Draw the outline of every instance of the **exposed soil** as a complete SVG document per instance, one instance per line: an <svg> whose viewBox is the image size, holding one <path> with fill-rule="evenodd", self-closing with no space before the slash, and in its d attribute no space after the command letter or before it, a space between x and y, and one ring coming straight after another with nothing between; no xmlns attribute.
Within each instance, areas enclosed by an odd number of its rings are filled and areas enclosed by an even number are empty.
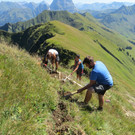
<svg viewBox="0 0 135 135"><path fill-rule="evenodd" d="M71 92L58 91L58 93L60 96L61 97L65 98L65 99L70 101L71 102L77 102L79 100L71 97L73 96L70 96Z"/></svg>
<svg viewBox="0 0 135 135"><path fill-rule="evenodd" d="M60 102L58 104L56 110L53 111L52 114L53 115L52 118L54 122L53 124L51 121L48 121L48 127L49 127L47 131L49 135L66 135L64 134L69 135L85 135L84 130L83 132L81 128L77 129L77 128L72 126L72 122L74 122L74 118L69 114L66 104L62 101L61 102L61 98L63 98L67 99L71 102L77 102L78 99L74 99L70 96L67 96L72 93L69 92L59 91L58 93ZM50 76L54 78L61 79L59 80L64 79L66 78L66 75L62 73L60 73L50 72ZM64 83L63 80L62 83Z"/></svg>
<svg viewBox="0 0 135 135"><path fill-rule="evenodd" d="M55 134L62 135L66 135L64 134L69 135L85 135L85 133L79 129L77 129L73 127L72 128L70 122L71 124L74 120L74 118L69 114L65 103L64 102L60 102L58 105L56 110L52 112L53 116L53 119L55 123L55 127L53 129L49 129L48 131L49 135L57 135Z"/></svg>
<svg viewBox="0 0 135 135"><path fill-rule="evenodd" d="M62 123L70 121L73 121L73 119L68 113L67 108L66 110L66 105L62 102L58 104L58 106L57 111L56 109L53 113L53 118L56 123L56 125L57 127L62 125Z"/></svg>

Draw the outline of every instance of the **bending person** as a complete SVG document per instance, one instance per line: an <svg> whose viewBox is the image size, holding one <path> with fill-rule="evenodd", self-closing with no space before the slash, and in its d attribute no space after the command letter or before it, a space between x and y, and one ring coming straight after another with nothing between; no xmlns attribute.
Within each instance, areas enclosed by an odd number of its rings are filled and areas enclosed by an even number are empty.
<svg viewBox="0 0 135 135"><path fill-rule="evenodd" d="M57 71L59 62L59 55L57 50L53 49L49 49L46 55L45 56L43 62L44 60L45 65L49 64L48 63L48 61L50 61L52 65L52 69L54 70L54 65L55 67L55 71Z"/></svg>
<svg viewBox="0 0 135 135"><path fill-rule="evenodd" d="M76 55L75 60L74 69L72 73L71 72L71 76L75 71L77 74L77 79L81 80L81 77L83 73L84 67L82 61L80 59L80 55Z"/></svg>
<svg viewBox="0 0 135 135"><path fill-rule="evenodd" d="M96 92L98 94L99 104L99 108L98 106L97 110L103 110L104 98L104 96L105 92L113 86L113 81L112 77L109 72L105 65L100 61L96 61L95 63L93 57L92 57L89 56L84 59L83 64L85 64L89 69L93 69L92 70L90 74L90 83L84 87L78 90L78 93L80 93L85 90L87 89L86 95L85 97L84 104L88 104L88 103L90 100L92 96L92 93Z"/></svg>

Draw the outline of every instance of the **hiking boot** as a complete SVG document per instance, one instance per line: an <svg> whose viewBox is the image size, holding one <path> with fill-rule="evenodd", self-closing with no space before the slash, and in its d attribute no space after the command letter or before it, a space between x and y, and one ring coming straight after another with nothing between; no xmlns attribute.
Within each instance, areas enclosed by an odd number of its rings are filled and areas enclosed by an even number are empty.
<svg viewBox="0 0 135 135"><path fill-rule="evenodd" d="M103 111L103 107L100 107L100 105L97 109L97 111Z"/></svg>
<svg viewBox="0 0 135 135"><path fill-rule="evenodd" d="M89 104L87 104L84 102L79 102L78 104L82 107L84 107L88 105Z"/></svg>

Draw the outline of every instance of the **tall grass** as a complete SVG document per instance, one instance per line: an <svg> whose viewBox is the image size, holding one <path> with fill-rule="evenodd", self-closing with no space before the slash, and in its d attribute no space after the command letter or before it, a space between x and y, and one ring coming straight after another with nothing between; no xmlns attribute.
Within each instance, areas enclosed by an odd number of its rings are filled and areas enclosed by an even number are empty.
<svg viewBox="0 0 135 135"><path fill-rule="evenodd" d="M134 93L135 83L134 85L135 74L134 69L134 65L127 56L123 53L117 50L118 46L94 32L81 32L71 27L58 22L51 22L55 24L60 32L65 32L65 34L63 35L56 33L56 36L48 40L47 39L48 44L58 43L57 45L76 52L80 54L82 60L85 56L90 55L94 56L95 60L99 60L103 61L110 71L114 81L114 87L108 91L105 95L105 100L109 98L110 102L105 102L103 112L98 112L94 109L98 107L98 100L96 94L93 95L92 99L89 104L89 108L84 108L79 105L79 102L83 101L85 96L85 92L73 96L74 101L66 100L57 94L57 91L73 91L79 88L75 85L74 85L69 82L62 84L56 79L51 78L49 74L37 64L38 62L36 57L31 57L28 53L23 50L20 50L15 47L8 46L4 43L0 43L0 111L0 134L4 135L7 134L16 134L21 135L28 134L26 135L35 134L40 135L47 134L49 128L54 134L55 128L55 122L53 118L54 117L52 112L58 108L58 103L63 102L66 106L66 113L72 117L72 121L65 122L64 124L69 127L68 134L72 134L74 130L78 129L88 135L117 135L121 134L126 135L132 135L135 133L134 124L134 116L128 116L125 114L131 112L134 114L135 109L131 101L129 103L129 97L133 102L135 97ZM111 56L105 51L93 40L97 40L96 39L115 55L118 58L124 63L120 64L116 59ZM84 85L89 82L89 78L83 78L82 84ZM64 72L70 72L70 70L65 69L62 67L59 69ZM88 109L92 108L92 110Z"/></svg>
<svg viewBox="0 0 135 135"><path fill-rule="evenodd" d="M37 63L37 59L33 58L27 53L23 50L19 50L15 47L10 47L5 44L0 44L0 74L1 72L0 81L0 101L1 99L0 106L0 134L4 135L7 134L32 134L45 132L46 123L46 119L49 119L51 115L51 111L55 109L57 105L58 99L57 93L57 89L59 89L59 83L58 81L51 78L50 77L45 70L41 69L41 68Z"/></svg>

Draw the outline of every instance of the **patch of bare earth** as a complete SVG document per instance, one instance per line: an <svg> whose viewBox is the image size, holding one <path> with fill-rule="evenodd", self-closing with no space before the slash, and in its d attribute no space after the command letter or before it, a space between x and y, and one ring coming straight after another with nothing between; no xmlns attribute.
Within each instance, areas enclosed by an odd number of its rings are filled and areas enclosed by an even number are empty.
<svg viewBox="0 0 135 135"><path fill-rule="evenodd" d="M47 129L48 135L85 135L85 133L79 126L77 127L73 127L74 118L68 113L68 111L67 107L65 103L60 101L57 106L57 109L52 112L52 119L54 120L50 121L47 121ZM61 84L62 83L64 83L63 79L67 78L66 77L66 75L64 73L60 72L56 73L54 72L50 72L50 76L54 78L56 78L62 80ZM65 97L70 94L72 93L68 92L65 92L65 93L62 91L58 92L60 99L62 98L60 97ZM68 100L69 98L71 102L77 101L71 98L73 97L68 97Z"/></svg>
<svg viewBox="0 0 135 135"><path fill-rule="evenodd" d="M69 135L85 135L85 133L79 129L75 128L71 126L73 121L74 121L74 119L68 112L66 104L64 102L60 102L58 105L57 109L51 113L54 115L52 116L54 123L54 128L52 125L51 128L53 129L48 129L48 134L51 135L66 135L64 134ZM49 124L51 125L51 123Z"/></svg>

